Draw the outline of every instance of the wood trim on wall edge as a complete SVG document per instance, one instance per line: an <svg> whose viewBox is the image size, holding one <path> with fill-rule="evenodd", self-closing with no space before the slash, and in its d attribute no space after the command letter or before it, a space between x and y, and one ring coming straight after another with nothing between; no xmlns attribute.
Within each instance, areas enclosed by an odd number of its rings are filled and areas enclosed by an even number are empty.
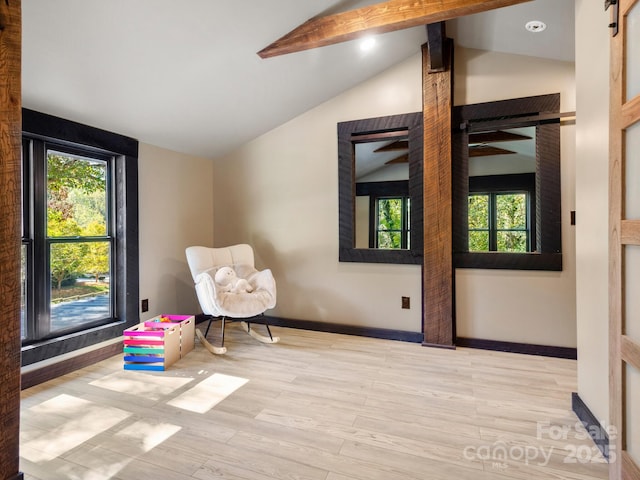
<svg viewBox="0 0 640 480"><path fill-rule="evenodd" d="M514 353L543 356L576 360L577 358L577 348L531 344L510 342L482 339L457 337L456 342L456 346Z"/></svg>
<svg viewBox="0 0 640 480"><path fill-rule="evenodd" d="M123 352L123 347L122 340L118 342L84 353L67 358L58 362L50 363L45 366L25 371L21 375L21 390L37 385L58 377L101 361Z"/></svg>
<svg viewBox="0 0 640 480"><path fill-rule="evenodd" d="M266 316L255 319L251 319L253 323L267 323L271 326L277 326L316 331L376 338L382 339L404 341L414 343L422 343L424 335L420 332L414 332L398 330L378 328L347 325L315 321L290 319Z"/></svg>

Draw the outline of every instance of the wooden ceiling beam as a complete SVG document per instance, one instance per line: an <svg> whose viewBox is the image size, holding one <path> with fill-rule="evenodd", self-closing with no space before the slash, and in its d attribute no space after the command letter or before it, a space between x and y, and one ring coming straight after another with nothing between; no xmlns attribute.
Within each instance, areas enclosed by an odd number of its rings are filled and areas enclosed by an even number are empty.
<svg viewBox="0 0 640 480"><path fill-rule="evenodd" d="M388 0L388 1L337 14L313 18L304 23L257 53L262 58L267 58L335 44L355 39L367 34L379 34L448 20L459 17L526 2L532 0Z"/></svg>

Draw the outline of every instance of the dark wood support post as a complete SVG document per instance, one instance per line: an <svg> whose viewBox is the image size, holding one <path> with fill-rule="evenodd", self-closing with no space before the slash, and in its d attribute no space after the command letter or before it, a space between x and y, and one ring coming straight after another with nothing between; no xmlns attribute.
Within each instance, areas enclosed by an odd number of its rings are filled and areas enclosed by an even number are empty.
<svg viewBox="0 0 640 480"><path fill-rule="evenodd" d="M429 74L443 72L449 68L448 60L450 60L445 56L447 52L445 46L447 43L445 22L440 22L426 25L428 43L428 53L427 68Z"/></svg>
<svg viewBox="0 0 640 480"><path fill-rule="evenodd" d="M21 203L20 199L21 189L20 151L21 145L21 0L2 0L0 4L0 228L0 304L2 308L2 325L0 335L0 479L15 480L23 478L19 470L20 376L20 351L21 347L20 320L20 246L21 242L20 221Z"/></svg>
<svg viewBox="0 0 640 480"><path fill-rule="evenodd" d="M424 136L424 253L423 276L423 321L424 345L444 347L454 347L454 276L452 257L452 185L451 166L452 156L451 137L453 46L449 38L440 44L442 48L442 68L432 69L429 44L423 45L423 94Z"/></svg>

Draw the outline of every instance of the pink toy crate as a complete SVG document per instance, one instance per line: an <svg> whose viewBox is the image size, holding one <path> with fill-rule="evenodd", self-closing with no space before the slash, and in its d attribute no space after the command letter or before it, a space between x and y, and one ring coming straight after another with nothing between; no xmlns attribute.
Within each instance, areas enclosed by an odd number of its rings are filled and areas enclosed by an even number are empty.
<svg viewBox="0 0 640 480"><path fill-rule="evenodd" d="M152 328L168 328L176 326L179 328L180 334L180 359L188 353L194 348L195 338L195 317L187 315L176 315L162 314L144 322L144 326Z"/></svg>
<svg viewBox="0 0 640 480"><path fill-rule="evenodd" d="M142 323L123 331L124 341L124 370L156 370L163 371L180 359L180 327L174 326L162 329L147 327Z"/></svg>

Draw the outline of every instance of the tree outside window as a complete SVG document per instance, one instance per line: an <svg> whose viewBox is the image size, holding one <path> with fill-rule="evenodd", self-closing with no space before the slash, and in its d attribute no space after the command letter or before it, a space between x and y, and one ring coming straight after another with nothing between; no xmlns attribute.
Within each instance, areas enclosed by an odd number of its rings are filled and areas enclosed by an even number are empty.
<svg viewBox="0 0 640 480"><path fill-rule="evenodd" d="M520 253L531 251L530 244L530 233L528 216L529 206L529 196L527 192L490 192L469 194L468 205L469 252L486 252L490 251Z"/></svg>
<svg viewBox="0 0 640 480"><path fill-rule="evenodd" d="M108 163L103 160L48 150L47 156L47 239L50 247L49 264L51 280L50 290L51 308L51 330L67 329L80 321L72 318L76 306L84 307L81 323L88 323L111 316L110 288L107 280L110 270L110 248L111 240L108 235Z"/></svg>
<svg viewBox="0 0 640 480"><path fill-rule="evenodd" d="M410 230L409 226L410 210L410 199L407 197L399 197L395 198L378 198L376 201L377 206L376 211L377 215L376 228L376 248L387 249L405 249L410 248Z"/></svg>

